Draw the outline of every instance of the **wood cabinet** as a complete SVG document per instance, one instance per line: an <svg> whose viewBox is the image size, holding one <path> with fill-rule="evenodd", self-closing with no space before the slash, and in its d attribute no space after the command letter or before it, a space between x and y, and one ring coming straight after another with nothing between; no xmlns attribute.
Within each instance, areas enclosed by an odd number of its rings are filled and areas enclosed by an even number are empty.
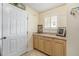
<svg viewBox="0 0 79 59"><path fill-rule="evenodd" d="M65 52L67 51L65 51L66 47L65 45L66 45L64 41L63 40L59 40L55 39L53 45L54 46L53 53L54 56L62 56L66 54Z"/></svg>
<svg viewBox="0 0 79 59"><path fill-rule="evenodd" d="M33 38L33 46L34 48L39 49L39 44L38 46L39 42L38 39L39 41L39 37L37 36L33 36L34 40Z"/></svg>
<svg viewBox="0 0 79 59"><path fill-rule="evenodd" d="M54 50L53 54L54 53L53 55L58 56L62 55L60 56L64 55L64 45L63 45L59 43L55 42L55 43L54 47L55 45Z"/></svg>
<svg viewBox="0 0 79 59"><path fill-rule="evenodd" d="M51 55L58 56L63 56L64 55L65 57L66 53L65 52L67 51L65 50L66 48L65 44L66 46L65 41L61 40L54 39L53 42L52 46Z"/></svg>
<svg viewBox="0 0 79 59"><path fill-rule="evenodd" d="M51 55L51 39L49 38L43 38L45 39L44 42L44 52L48 54L49 55Z"/></svg>
<svg viewBox="0 0 79 59"><path fill-rule="evenodd" d="M41 36L39 40L38 39L39 43L39 49L40 51L44 51L44 40Z"/></svg>
<svg viewBox="0 0 79 59"><path fill-rule="evenodd" d="M49 55L54 56L65 56L66 54L66 40L53 37L42 36L38 35L34 35L34 40L33 38L34 42L34 48L35 48Z"/></svg>

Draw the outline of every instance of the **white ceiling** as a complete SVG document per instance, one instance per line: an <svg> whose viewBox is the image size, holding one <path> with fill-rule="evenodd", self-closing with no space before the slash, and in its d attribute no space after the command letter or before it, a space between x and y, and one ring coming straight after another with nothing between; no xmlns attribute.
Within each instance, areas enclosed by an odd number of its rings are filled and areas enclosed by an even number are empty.
<svg viewBox="0 0 79 59"><path fill-rule="evenodd" d="M27 3L27 5L28 5L37 11L40 12L46 11L46 10L57 7L64 4L65 3Z"/></svg>

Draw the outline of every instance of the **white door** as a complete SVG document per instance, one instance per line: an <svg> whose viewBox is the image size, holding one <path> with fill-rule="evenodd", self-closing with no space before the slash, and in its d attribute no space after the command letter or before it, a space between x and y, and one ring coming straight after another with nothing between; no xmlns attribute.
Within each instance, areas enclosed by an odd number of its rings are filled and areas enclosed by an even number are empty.
<svg viewBox="0 0 79 59"><path fill-rule="evenodd" d="M27 39L26 41L27 37L27 16L25 12L23 12L16 10L17 15L16 13L17 23L17 32L16 30L17 36L17 40L18 42L17 45L18 43L17 48L18 51L22 51L22 52L26 50L27 50Z"/></svg>
<svg viewBox="0 0 79 59"><path fill-rule="evenodd" d="M2 20L3 24L3 34L2 34L4 39L3 40L3 55L19 55L23 53L21 52L25 52L27 49L27 17L26 13L23 12L23 11L16 7L9 4L3 4L3 22Z"/></svg>

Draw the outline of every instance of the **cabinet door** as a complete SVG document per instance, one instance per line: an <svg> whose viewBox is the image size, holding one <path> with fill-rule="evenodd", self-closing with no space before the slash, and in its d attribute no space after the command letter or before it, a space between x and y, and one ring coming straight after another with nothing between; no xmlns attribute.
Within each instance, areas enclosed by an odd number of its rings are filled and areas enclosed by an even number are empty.
<svg viewBox="0 0 79 59"><path fill-rule="evenodd" d="M39 41L38 43L38 36L33 36L33 47L37 49L39 48L38 45Z"/></svg>
<svg viewBox="0 0 79 59"><path fill-rule="evenodd" d="M38 37L40 38L39 41L39 50L44 52L44 41L43 37Z"/></svg>
<svg viewBox="0 0 79 59"><path fill-rule="evenodd" d="M64 43L63 41L63 43L59 41L55 41L54 44L54 56L61 56L65 55L65 48L66 50Z"/></svg>
<svg viewBox="0 0 79 59"><path fill-rule="evenodd" d="M54 56L54 39L52 39L51 44L51 56Z"/></svg>
<svg viewBox="0 0 79 59"><path fill-rule="evenodd" d="M51 55L51 42L50 38L45 38L45 39L44 43L45 41L44 45L45 47L44 48L44 52L48 54L49 55Z"/></svg>

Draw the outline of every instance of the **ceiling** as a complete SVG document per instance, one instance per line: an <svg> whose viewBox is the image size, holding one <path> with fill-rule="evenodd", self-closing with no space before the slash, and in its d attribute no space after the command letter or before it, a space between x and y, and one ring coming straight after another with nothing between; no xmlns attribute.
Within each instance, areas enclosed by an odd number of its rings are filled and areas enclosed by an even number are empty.
<svg viewBox="0 0 79 59"><path fill-rule="evenodd" d="M65 3L27 3L27 5L28 5L37 11L40 12L46 11L46 10L57 7L64 4Z"/></svg>

